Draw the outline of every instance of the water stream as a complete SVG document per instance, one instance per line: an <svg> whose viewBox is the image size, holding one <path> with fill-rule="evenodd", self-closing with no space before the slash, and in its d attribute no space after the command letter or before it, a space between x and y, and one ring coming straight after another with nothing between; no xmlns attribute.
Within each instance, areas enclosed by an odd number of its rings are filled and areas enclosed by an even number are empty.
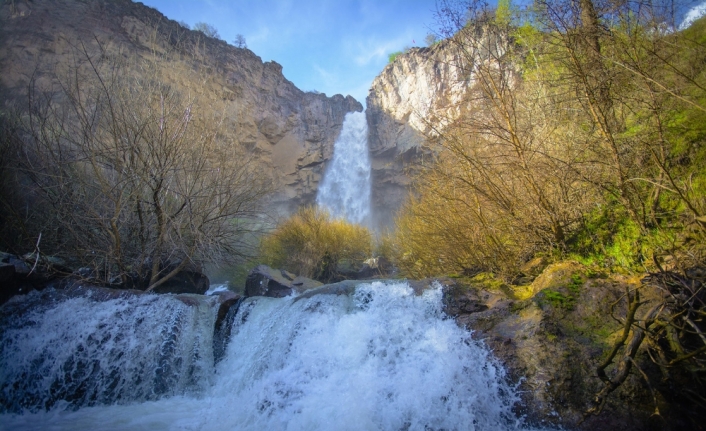
<svg viewBox="0 0 706 431"><path fill-rule="evenodd" d="M13 299L0 310L0 385L1 399L0 429L7 430L501 430L526 429L510 410L517 397L503 379L505 373L484 347L442 313L440 288L430 289L418 297L406 283L385 284L378 282L359 285L351 295L321 294L306 298L249 298L233 313L231 336L223 359L215 365L208 347L213 342L214 300L207 297L180 299L170 295L134 297L95 301L90 297L63 298L58 294L48 302L39 293ZM35 301L30 308L22 301Z"/></svg>
<svg viewBox="0 0 706 431"><path fill-rule="evenodd" d="M333 158L319 186L317 197L317 204L321 207L326 208L334 218L343 218L352 223L363 224L369 223L371 198L371 168L367 142L368 132L366 117L364 112L352 112L346 114L340 135L334 145Z"/></svg>

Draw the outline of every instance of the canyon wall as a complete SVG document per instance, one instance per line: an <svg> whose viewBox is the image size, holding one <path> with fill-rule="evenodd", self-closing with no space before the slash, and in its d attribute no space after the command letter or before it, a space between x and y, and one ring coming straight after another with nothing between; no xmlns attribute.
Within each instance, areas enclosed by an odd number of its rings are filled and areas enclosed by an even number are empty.
<svg viewBox="0 0 706 431"><path fill-rule="evenodd" d="M426 140L458 116L471 80L468 68L464 66L463 57L451 41L445 40L429 48L413 48L398 56L373 80L367 100L367 116L370 129L369 144L372 163L372 191L373 213L379 227L391 226L395 212L399 209L410 190L410 182L415 170L430 151L424 144Z"/></svg>
<svg viewBox="0 0 706 431"><path fill-rule="evenodd" d="M287 213L304 204L312 204L327 161L332 157L333 144L340 131L346 112L362 111L362 105L350 96L317 94L301 91L283 76L282 66L274 62L264 62L250 50L237 48L222 41L185 28L153 9L129 0L34 0L4 2L0 6L0 101L4 107L26 104L27 85L33 81L47 85L76 58L76 53L85 47L94 52L99 44L108 55L134 53L141 57L156 56L165 60L160 63L173 78L173 83L183 88L197 87L207 103L222 109L227 137L232 144L245 146L255 154L265 170L277 178L279 186L272 205L281 213ZM183 82L187 79L177 73L180 68L207 72L204 82Z"/></svg>

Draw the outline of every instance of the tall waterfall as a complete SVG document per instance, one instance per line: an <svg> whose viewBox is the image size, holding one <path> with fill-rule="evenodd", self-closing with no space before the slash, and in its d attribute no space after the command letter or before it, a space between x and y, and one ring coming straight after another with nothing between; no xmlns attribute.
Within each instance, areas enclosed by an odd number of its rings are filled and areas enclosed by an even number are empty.
<svg viewBox="0 0 706 431"><path fill-rule="evenodd" d="M495 430L526 429L510 410L518 398L504 380L504 370L493 360L485 347L442 313L441 289L437 286L418 297L406 283L372 283L359 285L351 295L320 294L275 299L260 297L246 299L234 315L231 336L224 358L213 368L213 358L203 350L213 337L206 326L213 323L213 308L202 301L189 304L169 296L154 296L98 302L88 297L53 300L27 313L7 313L24 298L15 298L1 309L4 318L0 343L0 388L3 397L0 429L16 430L335 430ZM85 385L84 396L66 400L63 394Z"/></svg>
<svg viewBox="0 0 706 431"><path fill-rule="evenodd" d="M367 143L368 128L365 113L361 112L352 112L346 114L340 135L334 145L333 158L318 189L317 200L318 205L327 209L332 216L338 218L343 218L352 223L364 224L369 222L371 185L370 180L371 169Z"/></svg>

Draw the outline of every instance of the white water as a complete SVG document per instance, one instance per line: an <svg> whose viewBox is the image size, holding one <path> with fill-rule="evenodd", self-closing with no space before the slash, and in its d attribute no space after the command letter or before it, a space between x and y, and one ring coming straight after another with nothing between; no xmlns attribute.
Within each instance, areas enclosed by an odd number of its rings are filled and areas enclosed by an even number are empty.
<svg viewBox="0 0 706 431"><path fill-rule="evenodd" d="M57 406L48 411L0 414L0 429L15 430L424 430L497 430L524 429L509 410L517 398L503 380L504 372L481 344L471 339L470 334L445 317L441 309L441 289L435 288L417 297L406 283L386 284L377 282L358 286L354 295L317 295L310 298L251 298L244 302L236 315L226 356L218 365L205 390L188 390L179 395L154 400L79 408L74 411ZM87 332L77 329L75 335L67 328L85 320L93 327L104 317L94 315L104 307L66 301L43 311L46 317L34 316L30 321L49 319L39 324L43 334L33 335L37 327L17 328L12 343L3 342L0 367L6 367L10 361L30 362L36 349L26 347L22 356L5 357L7 351L14 352L16 343L25 344L25 338L52 338L69 344L44 349L52 356L74 348L72 337ZM136 361L145 341L128 328L127 310L143 306L124 300L109 304L123 313L105 313L106 333L124 336L127 341L120 348ZM160 311L148 303L145 310L133 314L141 316L154 312L157 322L169 317L173 310ZM7 385L8 374L3 370L0 384ZM197 330L189 323L182 332ZM70 315L82 309L75 320ZM204 372L209 370L208 364L202 364ZM56 336L49 325L56 325ZM160 297L154 304L166 301Z"/></svg>
<svg viewBox="0 0 706 431"><path fill-rule="evenodd" d="M85 297L66 297L62 291L51 291L33 292L19 302L7 303L0 315L0 410L18 411L51 408L57 403L77 406L151 400L170 395L203 393L213 383L213 327L215 323L215 312L208 303L194 299L194 305L188 305L172 296L143 295L96 301L89 292ZM9 313L13 306L19 307L25 312Z"/></svg>
<svg viewBox="0 0 706 431"><path fill-rule="evenodd" d="M346 114L340 135L334 145L334 152L332 161L325 174L317 192L317 204L321 207L326 208L334 218L343 218L352 223L365 224L369 222L370 210L371 181L370 179L371 169L367 143L368 130L365 112L352 112Z"/></svg>

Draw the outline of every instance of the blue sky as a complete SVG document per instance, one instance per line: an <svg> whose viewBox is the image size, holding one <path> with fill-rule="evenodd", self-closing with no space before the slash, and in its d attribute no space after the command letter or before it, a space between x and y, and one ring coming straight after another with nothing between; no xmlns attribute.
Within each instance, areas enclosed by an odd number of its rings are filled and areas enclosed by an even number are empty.
<svg viewBox="0 0 706 431"><path fill-rule="evenodd" d="M191 26L198 22L206 22L217 28L223 40L232 43L238 33L244 35L249 49L266 61L274 60L282 65L284 76L304 91L316 90L331 95L336 94L351 95L364 104L372 80L379 74L387 63L389 54L409 46L424 46L425 35L436 30L436 0L141 0L145 4L155 8L171 19L185 22ZM701 0L678 0L682 11L702 3L693 9L691 18L702 15L706 10L706 3ZM516 0L512 3L523 3L523 0Z"/></svg>
<svg viewBox="0 0 706 431"><path fill-rule="evenodd" d="M387 64L389 54L409 46L424 46L425 35L436 30L435 18L436 0L241 0L237 1L217 0L141 0L145 4L155 8L171 19L185 22L192 26L198 22L206 22L217 28L223 40L232 43L237 33L244 35L249 49L266 61L274 60L282 65L284 76L304 91L316 90L331 95L339 93L345 95L349 94L364 104L371 82Z"/></svg>

